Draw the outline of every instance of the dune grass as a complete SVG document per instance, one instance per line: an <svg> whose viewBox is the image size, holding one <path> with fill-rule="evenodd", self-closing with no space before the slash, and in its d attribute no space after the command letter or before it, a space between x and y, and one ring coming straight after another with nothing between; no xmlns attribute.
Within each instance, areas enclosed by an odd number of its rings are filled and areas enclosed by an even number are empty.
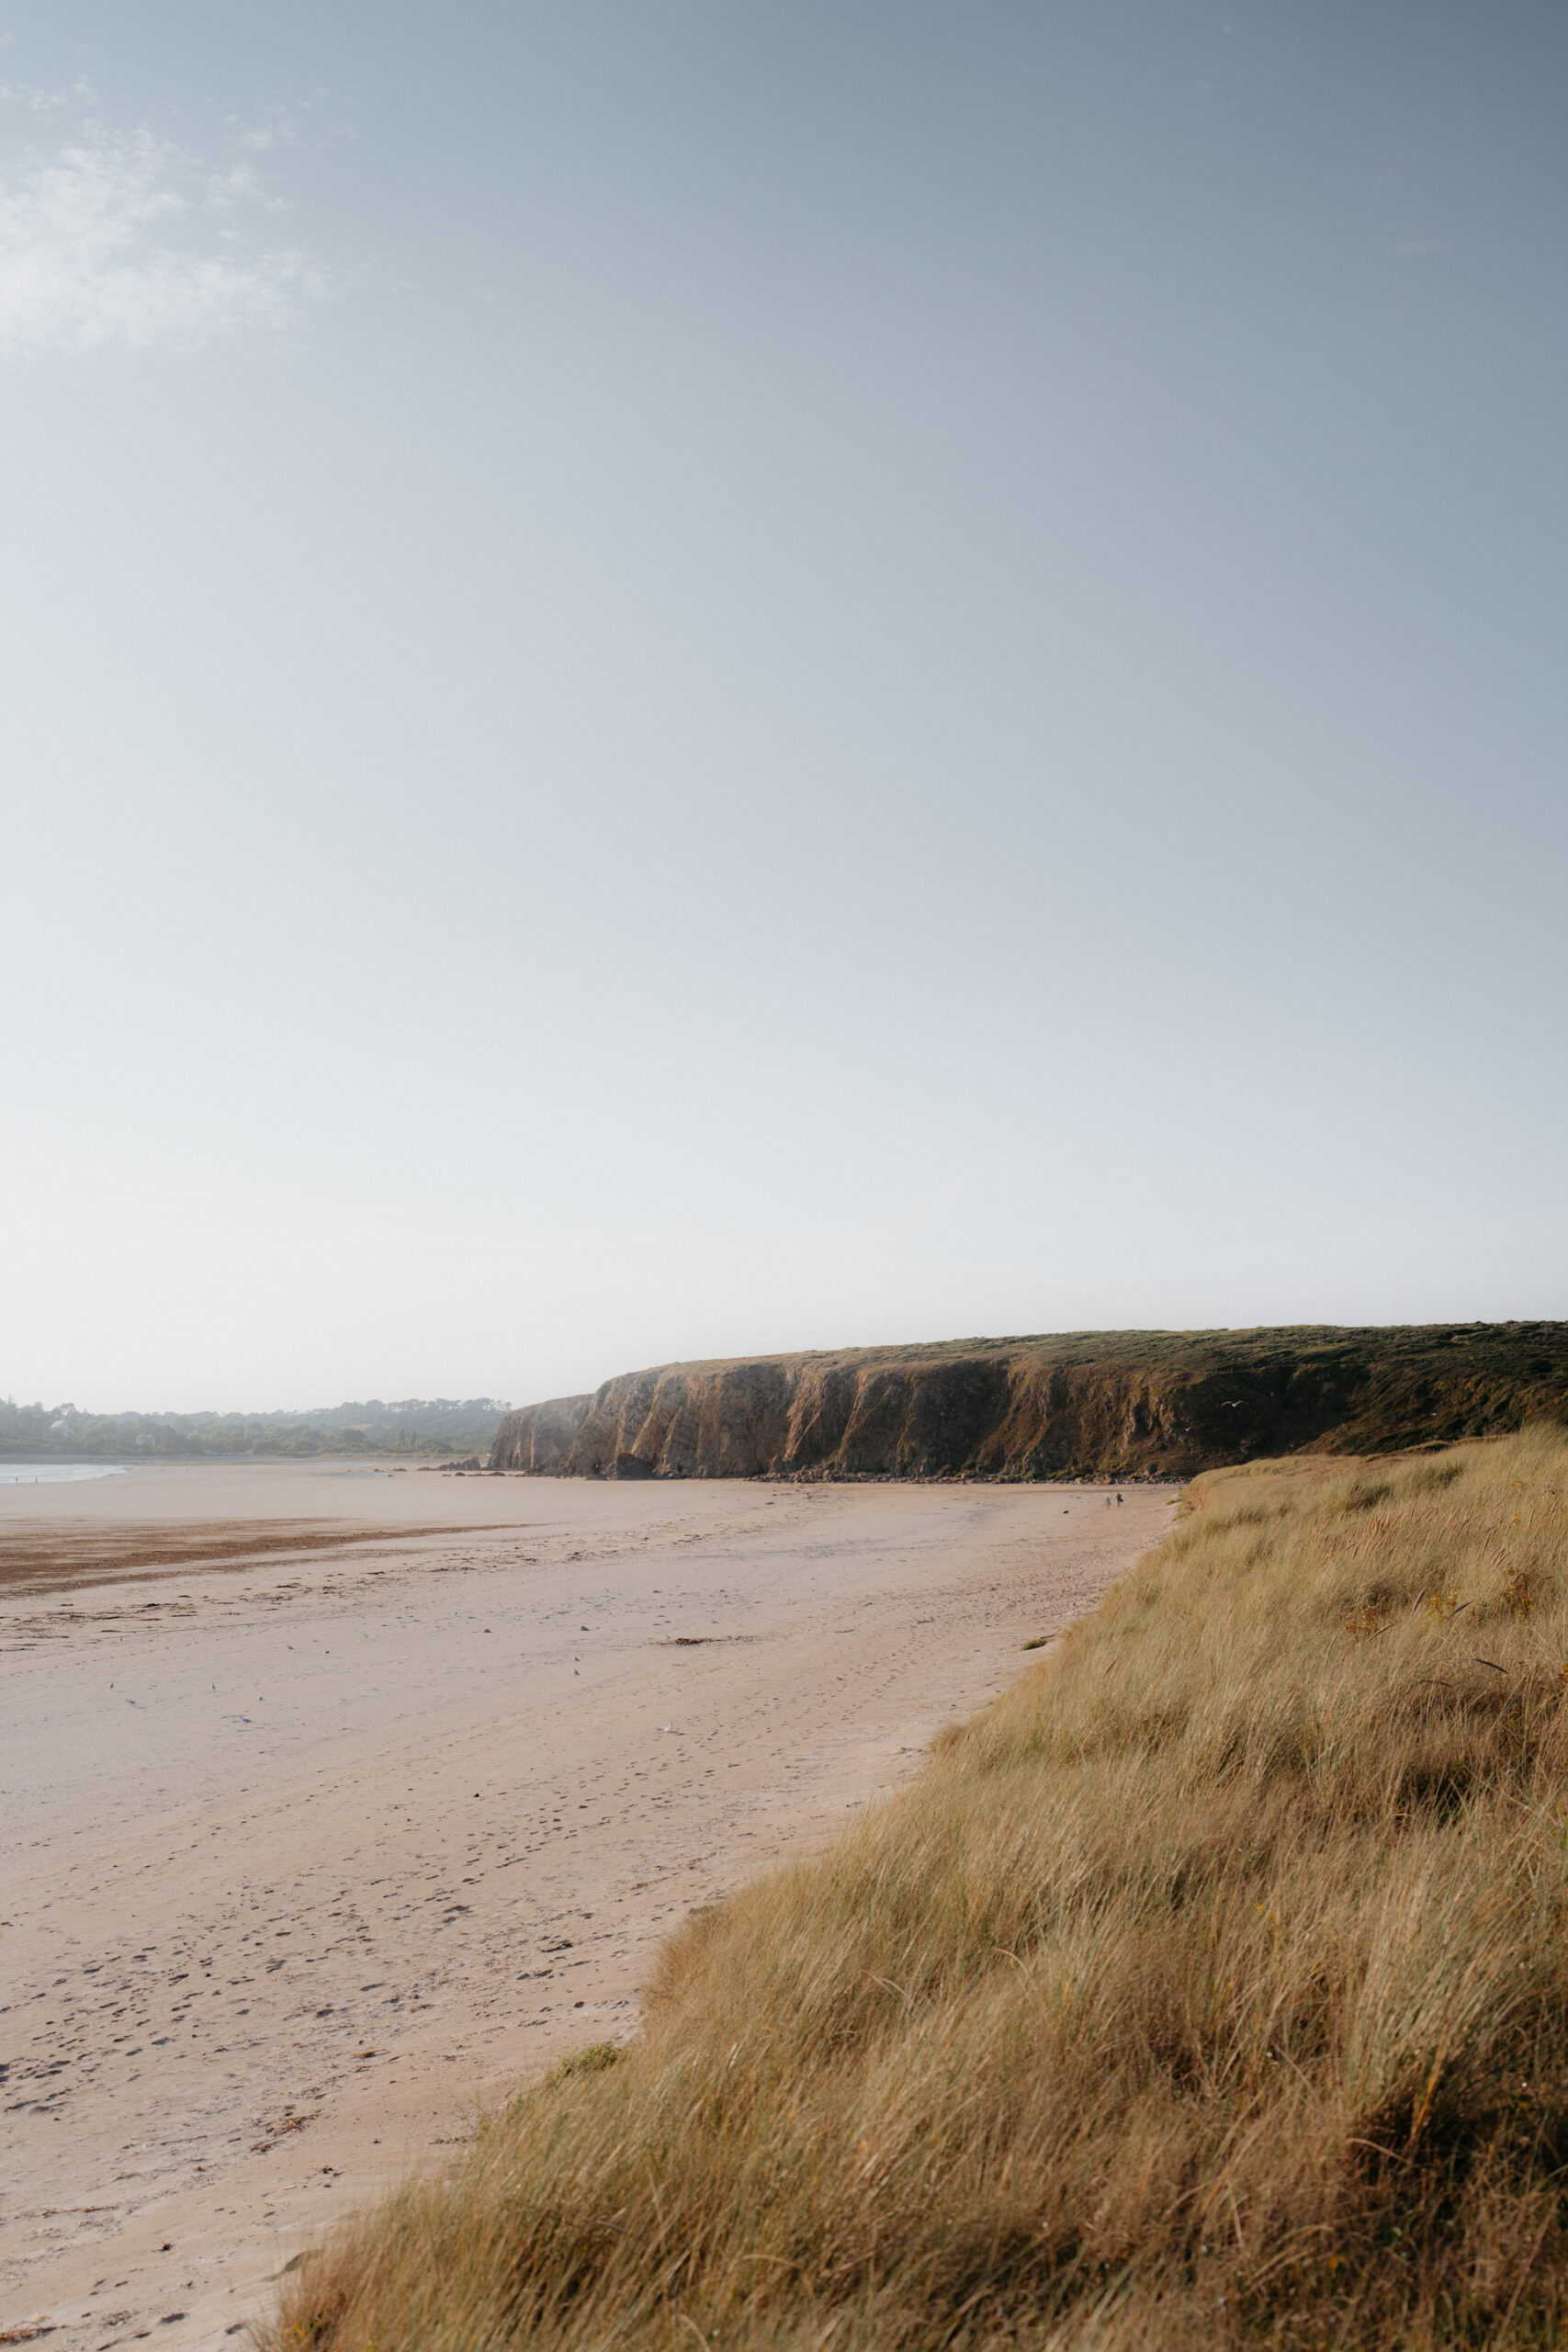
<svg viewBox="0 0 1568 2352"><path fill-rule="evenodd" d="M496 2119L450 2180L410 2186L303 2266L265 2341L273 2352L479 2352L491 2346L919 2352L935 2346L1076 2347L1547 2346L1568 2336L1568 1440L1544 1430L1391 1465L1283 1464L1212 1475L1170 1537L989 1711L943 1736L917 1782L807 1864L777 1871L683 1928L663 1950L640 2042L616 2063L563 2071Z"/></svg>

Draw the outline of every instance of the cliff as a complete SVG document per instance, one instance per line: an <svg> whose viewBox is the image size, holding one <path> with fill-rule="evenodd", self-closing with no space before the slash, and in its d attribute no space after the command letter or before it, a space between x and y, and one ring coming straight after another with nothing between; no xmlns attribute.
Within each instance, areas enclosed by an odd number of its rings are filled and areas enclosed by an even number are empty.
<svg viewBox="0 0 1568 2352"><path fill-rule="evenodd" d="M1303 1450L1367 1453L1518 1428L1529 1419L1568 1422L1568 1326L1558 1322L1495 1325L1072 1334L797 1353L768 1358L671 1364L615 1377L592 1394L521 1408L502 1420L490 1456L491 1468L603 1476L1189 1477L1204 1468Z"/></svg>

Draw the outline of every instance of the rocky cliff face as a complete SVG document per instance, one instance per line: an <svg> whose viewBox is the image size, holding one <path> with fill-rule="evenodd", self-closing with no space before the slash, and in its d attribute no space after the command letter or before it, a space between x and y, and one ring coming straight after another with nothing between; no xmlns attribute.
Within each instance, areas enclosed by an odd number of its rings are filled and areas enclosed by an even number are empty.
<svg viewBox="0 0 1568 2352"><path fill-rule="evenodd" d="M595 1397L591 1394L550 1400L515 1411L503 1419L493 1442L489 1465L542 1475L561 1475L569 1452Z"/></svg>
<svg viewBox="0 0 1568 2352"><path fill-rule="evenodd" d="M618 1376L590 1396L558 1399L510 1414L497 1433L491 1466L545 1474L624 1476L1187 1477L1205 1467L1307 1448L1359 1453L1518 1426L1532 1416L1568 1420L1568 1326L1535 1324L1380 1330L1290 1329L1245 1332L1079 1334L669 1365Z"/></svg>

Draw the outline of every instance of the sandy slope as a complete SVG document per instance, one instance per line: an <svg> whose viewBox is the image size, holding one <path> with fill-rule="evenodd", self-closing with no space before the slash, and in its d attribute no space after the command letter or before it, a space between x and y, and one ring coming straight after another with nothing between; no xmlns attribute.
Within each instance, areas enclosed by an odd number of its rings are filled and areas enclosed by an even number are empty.
<svg viewBox="0 0 1568 2352"><path fill-rule="evenodd" d="M985 1701L1021 1667L1018 1645L1084 1607L1168 1521L1168 1489L1129 1489L1121 1507L1088 1488L619 1484L404 1476L314 1464L155 1469L98 1486L0 1491L0 1632L6 1694L0 1823L0 2061L4 2063L0 2333L49 2314L60 2349L152 2339L207 2348L236 2331L313 2229L467 2131L468 2116L577 2042L631 2033L648 1947L673 1920L908 1774L938 1724ZM263 1549L292 1526L313 1548Z"/></svg>

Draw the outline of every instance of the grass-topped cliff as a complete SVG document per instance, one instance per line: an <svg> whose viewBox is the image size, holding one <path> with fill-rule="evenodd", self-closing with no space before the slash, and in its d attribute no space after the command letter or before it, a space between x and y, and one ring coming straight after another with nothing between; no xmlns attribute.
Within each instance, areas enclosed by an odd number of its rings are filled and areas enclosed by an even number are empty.
<svg viewBox="0 0 1568 2352"><path fill-rule="evenodd" d="M1307 1461L1213 1475L1190 1517L996 1705L942 1740L915 1783L808 1863L775 1871L685 1926L664 1949L633 2049L585 2055L492 2120L454 2177L405 2190L294 2274L267 2346L351 2352L938 2352L938 2347L1141 2352L1266 2346L1386 2352L1562 2344L1568 2316L1568 1440L1552 1430L1386 1466Z"/></svg>
<svg viewBox="0 0 1568 2352"><path fill-rule="evenodd" d="M1207 1467L1312 1449L1361 1455L1517 1429L1534 1419L1568 1424L1568 1326L1558 1322L1385 1328L1305 1327L1188 1332L1097 1332L857 1349L667 1365L619 1376L589 1396L556 1399L509 1414L494 1438L491 1466L542 1474L608 1476L1190 1476Z"/></svg>

